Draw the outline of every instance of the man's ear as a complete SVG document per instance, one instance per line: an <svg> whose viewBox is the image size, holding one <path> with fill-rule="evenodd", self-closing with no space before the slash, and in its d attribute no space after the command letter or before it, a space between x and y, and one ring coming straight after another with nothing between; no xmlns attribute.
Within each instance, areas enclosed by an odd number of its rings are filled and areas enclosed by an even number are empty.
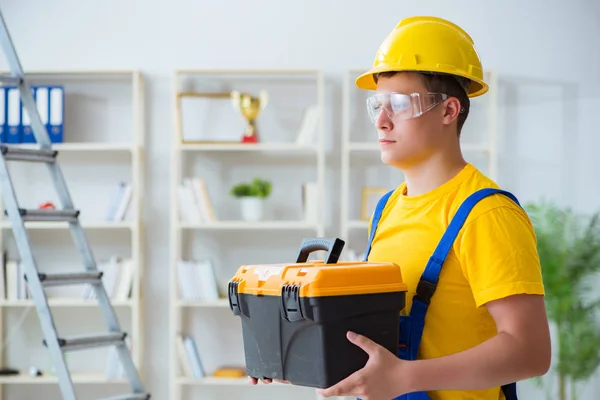
<svg viewBox="0 0 600 400"><path fill-rule="evenodd" d="M443 122L448 125L453 123L458 117L462 109L460 102L456 97L450 97L444 102L445 108L444 106Z"/></svg>

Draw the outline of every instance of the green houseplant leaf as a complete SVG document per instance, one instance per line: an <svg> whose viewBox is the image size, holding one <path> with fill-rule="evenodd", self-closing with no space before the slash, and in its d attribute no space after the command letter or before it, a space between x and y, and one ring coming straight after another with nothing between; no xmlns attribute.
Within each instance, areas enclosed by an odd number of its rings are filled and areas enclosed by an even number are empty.
<svg viewBox="0 0 600 400"><path fill-rule="evenodd" d="M574 400L576 383L585 381L593 375L600 365L600 327L594 315L600 308L600 301L593 298L594 286L594 279L600 271L600 219L598 213L587 219L577 216L570 208L561 208L550 202L542 202L538 204L531 204L526 207L535 229L546 294L546 301L549 319L556 325L558 351L555 371L559 378L558 391L561 400L567 400L566 383L570 381Z"/></svg>
<svg viewBox="0 0 600 400"><path fill-rule="evenodd" d="M251 197L266 198L271 195L272 190L272 186L271 182L258 178L254 178L251 182L247 183L246 182L240 183L232 187L230 192L233 196L238 198L245 197Z"/></svg>

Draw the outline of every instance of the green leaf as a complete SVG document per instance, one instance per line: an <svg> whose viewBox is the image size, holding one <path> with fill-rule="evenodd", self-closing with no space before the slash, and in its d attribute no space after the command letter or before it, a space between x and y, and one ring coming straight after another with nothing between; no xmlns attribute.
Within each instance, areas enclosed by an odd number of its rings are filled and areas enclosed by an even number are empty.
<svg viewBox="0 0 600 400"><path fill-rule="evenodd" d="M271 182L259 178L255 178L249 183L240 183L232 187L230 193L235 197L252 197L267 198L271 194L272 190L272 186Z"/></svg>
<svg viewBox="0 0 600 400"><path fill-rule="evenodd" d="M600 271L600 215L597 213L588 218L579 217L570 208L561 208L549 201L525 206L536 232L538 253L540 258L546 294L546 302L549 319L555 322L558 332L558 350L556 368L556 373L574 383L589 379L600 366L600 326L595 316L600 307L600 300L591 296L599 292L594 285L595 277Z"/></svg>

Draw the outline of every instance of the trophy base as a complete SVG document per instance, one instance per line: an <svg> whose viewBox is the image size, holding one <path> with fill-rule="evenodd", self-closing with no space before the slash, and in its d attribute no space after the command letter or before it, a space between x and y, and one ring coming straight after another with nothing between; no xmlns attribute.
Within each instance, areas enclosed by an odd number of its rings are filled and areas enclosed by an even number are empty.
<svg viewBox="0 0 600 400"><path fill-rule="evenodd" d="M258 143L258 137L255 133L254 135L244 135L241 140L241 143Z"/></svg>

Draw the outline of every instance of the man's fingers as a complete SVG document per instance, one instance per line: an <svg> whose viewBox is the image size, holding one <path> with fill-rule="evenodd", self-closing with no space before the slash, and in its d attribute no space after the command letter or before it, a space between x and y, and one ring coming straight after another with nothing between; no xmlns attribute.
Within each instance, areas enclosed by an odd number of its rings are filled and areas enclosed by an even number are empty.
<svg viewBox="0 0 600 400"><path fill-rule="evenodd" d="M371 355L378 350L379 346L378 344L368 338L364 336L350 331L347 335L348 340L362 349L369 355Z"/></svg>
<svg viewBox="0 0 600 400"><path fill-rule="evenodd" d="M324 389L317 389L317 393L322 397L345 396L356 396L360 394L361 387L363 379L362 380L362 375L359 371L354 373L343 380L332 386L328 388Z"/></svg>
<svg viewBox="0 0 600 400"><path fill-rule="evenodd" d="M326 389L320 389L316 392L321 396L327 398L327 397L350 396L354 396L354 391L352 386L338 384Z"/></svg>
<svg viewBox="0 0 600 400"><path fill-rule="evenodd" d="M258 384L259 379L262 383L267 384L271 383L272 381L272 379L268 378L260 378L260 379L248 376L248 378L251 384L255 385Z"/></svg>
<svg viewBox="0 0 600 400"><path fill-rule="evenodd" d="M360 396L364 387L363 370L354 373L331 387L324 389L317 389L317 393L322 397L345 396ZM370 356L374 354L380 347L377 343L362 335L349 331L347 335L348 340L362 349Z"/></svg>
<svg viewBox="0 0 600 400"><path fill-rule="evenodd" d="M350 393L346 387L343 385L337 384L333 386L326 389L318 389L317 392L319 395L325 398L329 397L346 396L350 395Z"/></svg>

